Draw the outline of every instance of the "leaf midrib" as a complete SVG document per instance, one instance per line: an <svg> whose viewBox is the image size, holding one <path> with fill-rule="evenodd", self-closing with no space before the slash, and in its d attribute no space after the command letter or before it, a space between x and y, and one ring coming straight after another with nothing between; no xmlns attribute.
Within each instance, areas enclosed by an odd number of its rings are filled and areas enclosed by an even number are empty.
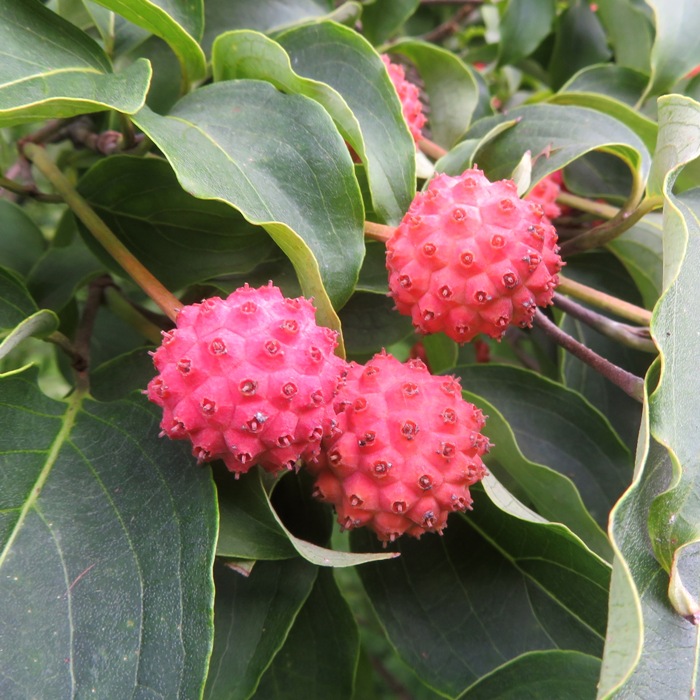
<svg viewBox="0 0 700 700"><path fill-rule="evenodd" d="M77 389L70 400L63 418L63 423L48 451L46 462L33 485L28 496L21 509L19 516L5 545L0 553L0 567L1 569L20 531L29 512L33 508L41 493L42 489L48 478L58 458L60 452L74 426L77 414L82 404L84 393Z"/></svg>

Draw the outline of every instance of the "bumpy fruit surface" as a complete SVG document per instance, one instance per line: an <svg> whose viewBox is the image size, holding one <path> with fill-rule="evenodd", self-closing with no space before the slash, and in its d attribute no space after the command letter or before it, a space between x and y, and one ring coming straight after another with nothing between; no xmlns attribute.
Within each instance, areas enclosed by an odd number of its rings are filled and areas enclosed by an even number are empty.
<svg viewBox="0 0 700 700"><path fill-rule="evenodd" d="M406 79L404 68L400 65L391 62L387 56L382 55L382 59L387 69L390 78L398 94L401 104L403 114L414 140L417 141L422 137L422 129L425 124L426 120L419 97L419 91L417 87Z"/></svg>
<svg viewBox="0 0 700 700"><path fill-rule="evenodd" d="M387 243L387 264L390 292L400 313L410 315L417 330L426 334L442 331L459 343L467 342L482 333L499 339L510 325L530 327L537 306L550 305L562 263L558 252L556 231L545 216L539 204L519 199L514 181L506 180L491 183L480 170L471 169L456 177L439 174L429 184L426 190L417 194L406 215Z"/></svg>
<svg viewBox="0 0 700 700"><path fill-rule="evenodd" d="M223 300L217 296L183 308L177 318L177 328L164 334L163 342L152 357L159 374L148 384L147 397L163 408L162 431L172 439L190 439L198 461L222 459L230 471L244 473L257 463L271 472L294 466L299 459L310 459L318 453L323 433L334 416L332 401L346 363L332 353L337 344L335 331L316 325L313 305L305 298L288 299L272 284L255 290L246 285Z"/></svg>
<svg viewBox="0 0 700 700"><path fill-rule="evenodd" d="M368 525L382 541L392 541L404 533L418 537L427 532L440 532L445 527L448 513L469 509L472 502L468 488L486 475L482 457L489 447L488 441L480 432L484 425L484 418L480 410L463 399L459 382L451 376L431 376L422 360L414 359L404 364L384 353L377 355L364 366L352 363L336 399L337 427L333 434L325 437L321 457L306 465L316 476L315 495L335 506L340 525L345 529Z"/></svg>
<svg viewBox="0 0 700 700"><path fill-rule="evenodd" d="M549 219L553 219L559 217L562 213L562 208L555 202L561 191L561 187L554 173L552 173L539 181L525 197L527 201L535 202L541 205L545 216Z"/></svg>

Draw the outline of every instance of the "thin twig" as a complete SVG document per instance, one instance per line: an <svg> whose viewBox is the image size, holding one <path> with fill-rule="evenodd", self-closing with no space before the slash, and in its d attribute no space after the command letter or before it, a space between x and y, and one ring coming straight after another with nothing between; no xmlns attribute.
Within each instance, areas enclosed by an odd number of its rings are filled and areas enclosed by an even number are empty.
<svg viewBox="0 0 700 700"><path fill-rule="evenodd" d="M570 279L558 274L558 291L567 294L592 305L610 312L618 316L643 326L650 326L652 313L645 309Z"/></svg>
<svg viewBox="0 0 700 700"><path fill-rule="evenodd" d="M592 214L608 220L612 219L619 214L620 209L606 203L595 201L566 192L560 192L556 199L556 203L571 207L583 212Z"/></svg>
<svg viewBox="0 0 700 700"><path fill-rule="evenodd" d="M431 158L437 160L447 154L447 150L430 140L424 137L422 137L417 144L422 153Z"/></svg>
<svg viewBox="0 0 700 700"><path fill-rule="evenodd" d="M636 327L620 323L587 308L560 294L555 293L553 299L554 304L563 311L578 320L584 323L600 333L627 346L644 352L657 353L657 349L650 335L648 327Z"/></svg>
<svg viewBox="0 0 700 700"><path fill-rule="evenodd" d="M72 366L83 382L84 386L87 386L87 377L90 361L90 346L95 322L102 299L105 286L111 284L111 279L106 274L93 280L88 287L88 296L81 315L75 338L74 346L79 359Z"/></svg>
<svg viewBox="0 0 700 700"><path fill-rule="evenodd" d="M396 228L374 222L365 221L364 228L365 236L371 239L386 243L390 239Z"/></svg>
<svg viewBox="0 0 700 700"><path fill-rule="evenodd" d="M24 153L47 178L90 232L134 280L171 320L175 321L182 304L169 290L163 286L115 235L57 167L42 147L29 143L24 146Z"/></svg>
<svg viewBox="0 0 700 700"><path fill-rule="evenodd" d="M646 215L652 211L663 206L663 198L659 196L645 198L631 213L621 209L614 218L574 238L562 243L562 256L603 246L616 238L633 226Z"/></svg>
<svg viewBox="0 0 700 700"><path fill-rule="evenodd" d="M535 314L534 323L538 327L559 345L613 383L637 401L644 402L644 383L641 378L619 367L596 353L563 331L538 309Z"/></svg>
<svg viewBox="0 0 700 700"><path fill-rule="evenodd" d="M464 5L455 13L453 17L438 26L423 36L424 41L437 43L451 36L459 31L461 27L461 23L470 15L472 11L478 7L481 3L473 3L471 2Z"/></svg>
<svg viewBox="0 0 700 700"><path fill-rule="evenodd" d="M51 203L63 203L63 198L58 195L40 192L35 185L24 185L6 177L0 176L0 188L17 195L20 197L28 197L40 202Z"/></svg>

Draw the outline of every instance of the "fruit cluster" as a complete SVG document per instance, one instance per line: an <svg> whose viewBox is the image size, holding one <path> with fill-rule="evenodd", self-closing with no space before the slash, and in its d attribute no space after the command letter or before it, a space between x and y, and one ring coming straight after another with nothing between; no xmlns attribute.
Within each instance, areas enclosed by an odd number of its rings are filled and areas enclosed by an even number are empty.
<svg viewBox="0 0 700 700"><path fill-rule="evenodd" d="M470 487L486 474L483 458L489 447L480 410L463 399L459 382L451 376L432 376L420 358L403 363L382 351L364 366L336 357L337 333L316 324L313 305L304 298L288 299L272 283L256 290L246 285L225 299L214 297L181 309L175 330L164 333L163 343L152 355L158 374L148 385L147 396L163 409L162 435L190 441L197 461L221 460L238 476L257 464L271 473L304 465L316 478L315 495L334 506L342 528L370 527L384 543L405 534L418 537L425 532L442 532L449 513L471 508ZM529 325L537 305L550 303L561 262L556 250L556 233L538 203L519 199L512 181L490 182L475 168L458 177L436 176L425 191L418 195L386 246L390 292L401 312L410 314L420 332L443 331L462 343L480 333L499 338L510 324Z"/></svg>

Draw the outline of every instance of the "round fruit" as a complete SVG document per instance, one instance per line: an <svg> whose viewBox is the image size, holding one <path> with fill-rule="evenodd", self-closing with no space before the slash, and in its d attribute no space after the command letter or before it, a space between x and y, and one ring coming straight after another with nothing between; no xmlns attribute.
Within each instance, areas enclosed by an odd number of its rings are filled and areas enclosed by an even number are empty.
<svg viewBox="0 0 700 700"><path fill-rule="evenodd" d="M419 90L414 84L406 80L404 68L400 65L391 62L387 56L383 55L381 57L387 69L390 78L398 94L401 104L403 114L414 140L417 141L422 137L422 129L426 121L419 97Z"/></svg>
<svg viewBox="0 0 700 700"><path fill-rule="evenodd" d="M422 361L417 359L402 364L393 355L377 354L365 367L352 362L335 401L337 426L333 433L324 437L322 454L306 466L316 475L315 496L334 505L340 525L345 529L367 526L383 541L392 541L404 533L418 537L427 532L442 532L449 513L469 509L472 502L469 487L486 475L482 457L490 446L482 432L484 418L480 410L463 399L459 382L453 377L431 375Z"/></svg>
<svg viewBox="0 0 700 700"><path fill-rule="evenodd" d="M316 325L313 305L304 298L288 299L271 284L257 289L246 286L235 291L226 300L216 297L182 308L177 317L177 329L163 334L163 341L152 357L159 374L148 384L147 397L163 408L162 433L173 439L187 439L192 442L194 454L200 462L221 459L232 472L245 473L256 463L271 472L294 467L300 459L310 459L318 453L322 436L334 417L332 400L346 363L332 353L337 343L335 331Z"/></svg>
<svg viewBox="0 0 700 700"><path fill-rule="evenodd" d="M530 327L537 307L550 304L558 281L557 273L563 264L558 252L556 232L538 203L519 199L513 180L490 182L479 169L471 169L456 177L440 174L431 181L425 191L417 194L406 215L387 242L387 264L390 292L400 313L410 315L417 330L424 334L442 331L459 343L470 341L480 333L499 339L510 325Z"/></svg>

